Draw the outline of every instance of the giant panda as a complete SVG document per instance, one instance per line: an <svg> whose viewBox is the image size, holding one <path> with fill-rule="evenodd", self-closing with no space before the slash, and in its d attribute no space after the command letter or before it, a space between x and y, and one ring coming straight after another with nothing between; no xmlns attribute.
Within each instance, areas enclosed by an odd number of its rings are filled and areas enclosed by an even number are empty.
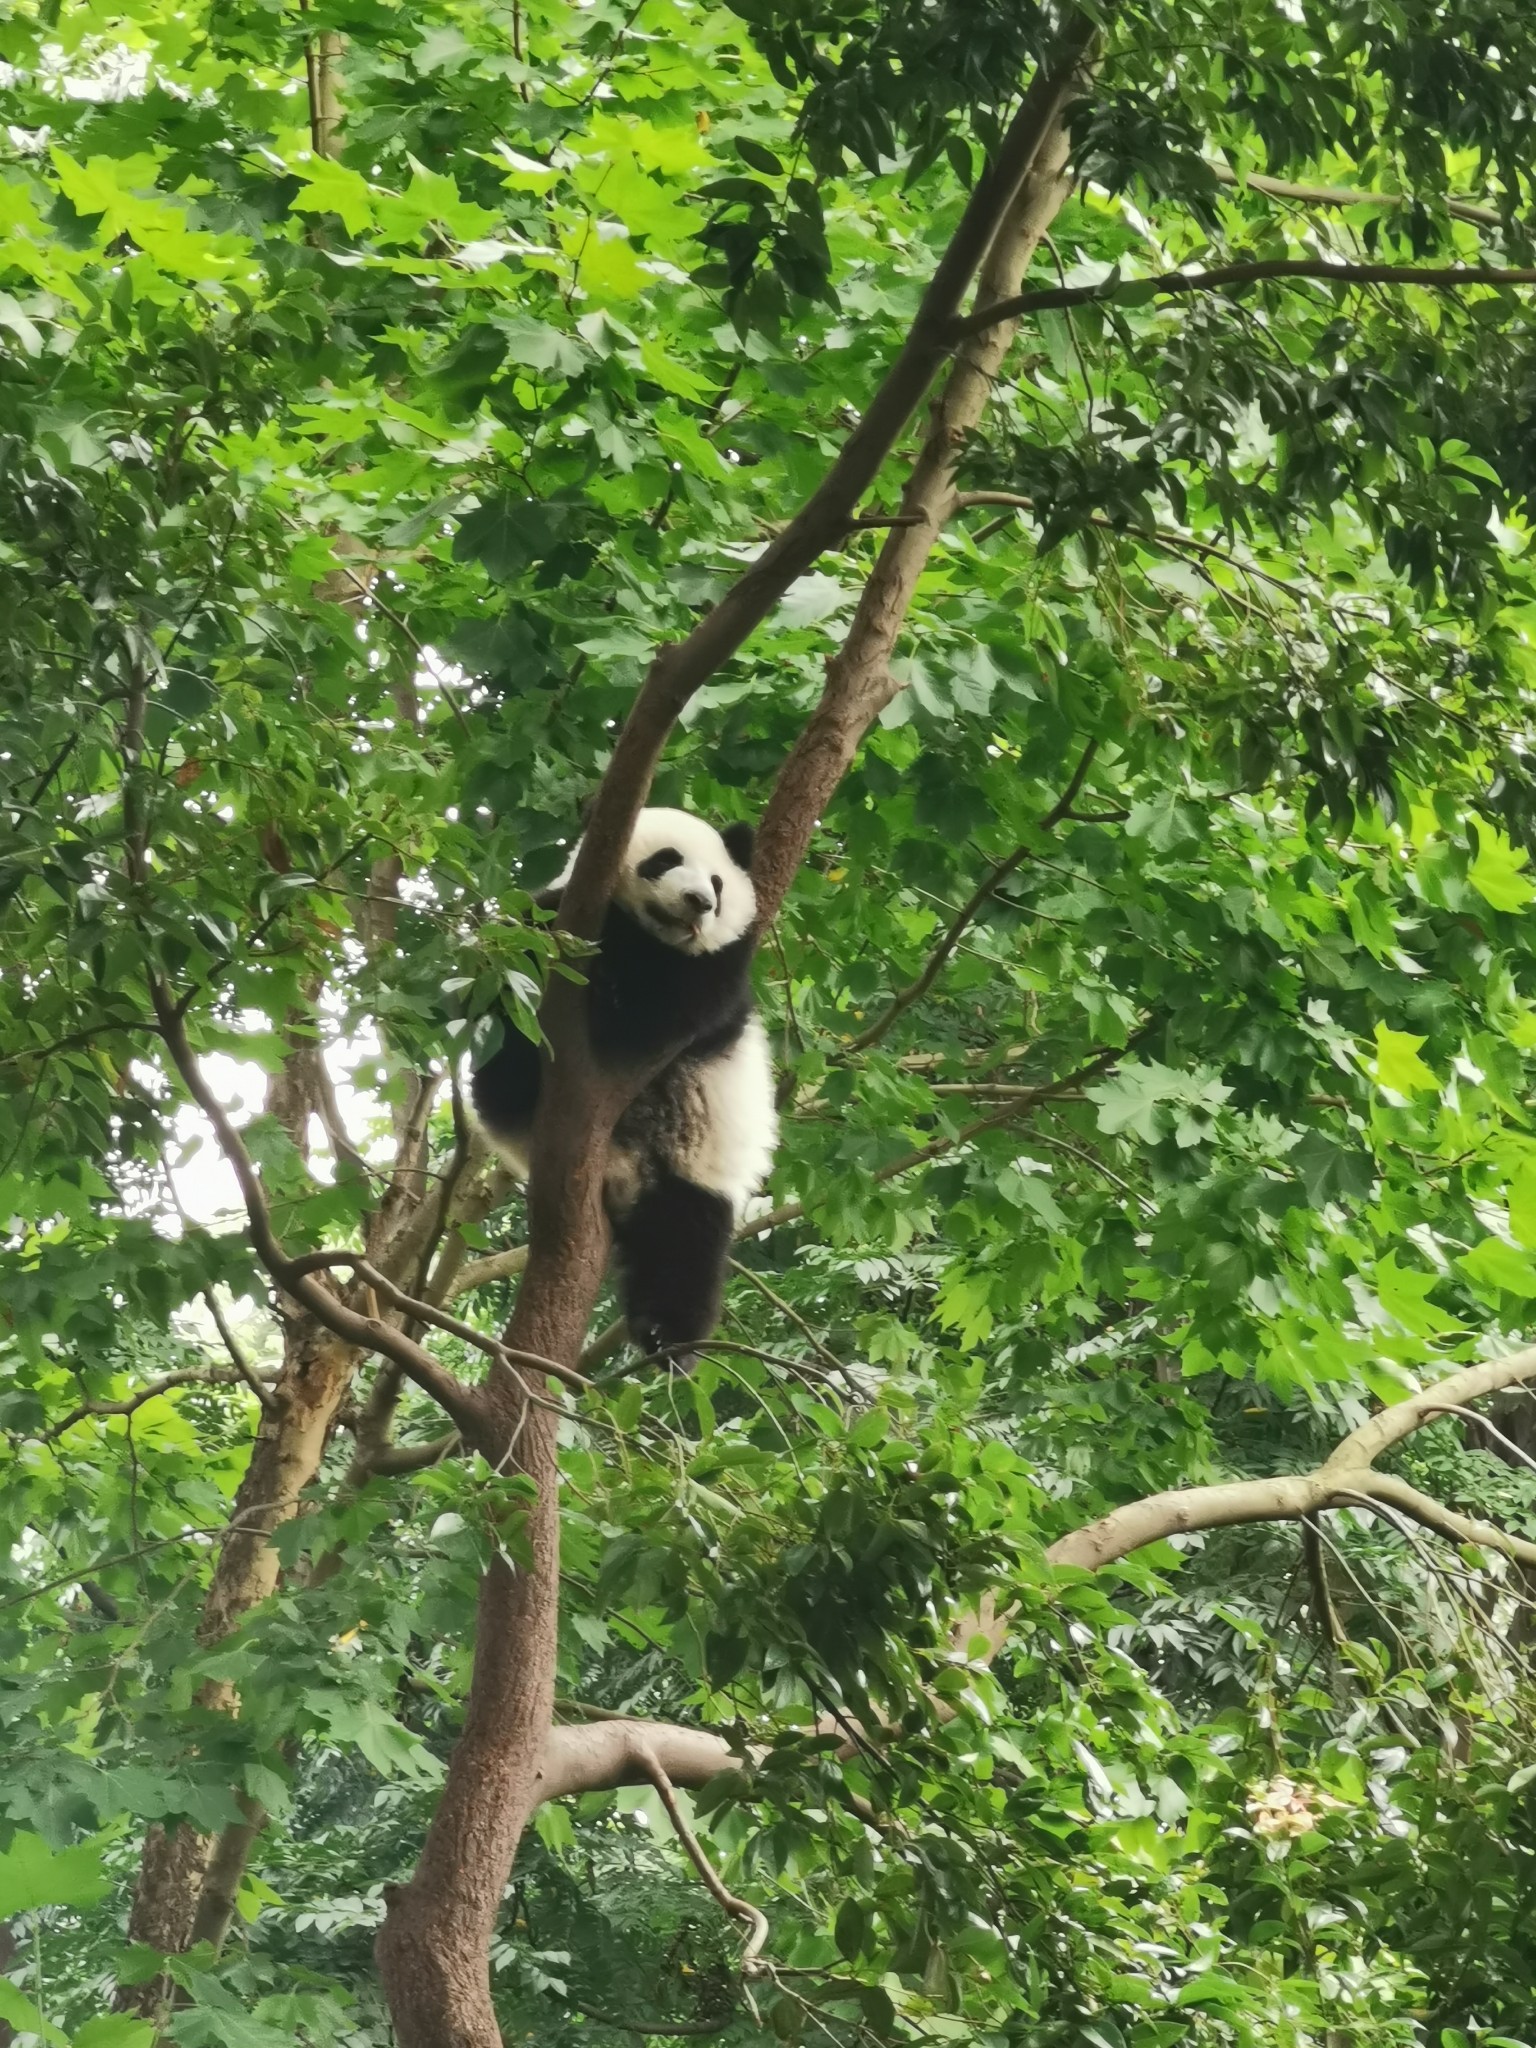
<svg viewBox="0 0 1536 2048"><path fill-rule="evenodd" d="M734 1228L769 1171L778 1132L769 1042L753 1001L750 979L756 899L750 875L753 829L737 823L721 831L682 809L648 808L639 814L601 930L596 956L584 963L588 1025L594 1057L604 1068L621 1069L681 1047L622 1113L612 1134L604 1188L621 1306L634 1343L686 1371L718 1322ZM500 1047L471 1078L473 1107L492 1144L526 1180L541 1070L539 1050L508 1021ZM535 901L557 908L576 859L574 850L561 875Z"/></svg>

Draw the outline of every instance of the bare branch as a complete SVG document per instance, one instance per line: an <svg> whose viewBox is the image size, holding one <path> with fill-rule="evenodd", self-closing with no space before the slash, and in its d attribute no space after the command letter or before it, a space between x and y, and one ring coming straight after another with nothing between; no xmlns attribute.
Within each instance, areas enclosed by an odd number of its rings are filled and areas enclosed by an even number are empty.
<svg viewBox="0 0 1536 2048"><path fill-rule="evenodd" d="M1128 1504L1059 1540L1047 1553L1049 1561L1096 1569L1145 1545L1177 1533L1270 1520L1309 1518L1328 1508L1379 1500L1458 1542L1470 1542L1527 1562L1536 1562L1536 1545L1448 1508L1394 1476L1376 1473L1372 1465L1384 1452L1453 1407L1536 1376L1536 1346L1501 1359L1464 1370L1379 1413L1346 1437L1323 1464L1306 1475L1231 1482L1166 1492Z"/></svg>
<svg viewBox="0 0 1536 2048"><path fill-rule="evenodd" d="M528 1248L526 1244L509 1248L463 1266L448 1289L448 1298L453 1299L482 1287L520 1274L528 1262Z"/></svg>
<svg viewBox="0 0 1536 2048"><path fill-rule="evenodd" d="M1271 197L1332 208L1349 208L1368 205L1394 210L1419 203L1418 195L1373 192L1336 186L1298 183L1250 172L1238 173L1225 164L1211 163L1207 167L1219 183L1241 189L1249 189ZM1437 195L1451 217L1480 226L1497 227L1503 223L1497 210L1458 195Z"/></svg>
<svg viewBox="0 0 1536 2048"><path fill-rule="evenodd" d="M1014 333L1011 323L998 323L959 349L902 494L900 523L888 534L838 654L829 662L823 695L782 767L758 834L753 866L762 924L772 921L797 872L815 827L868 728L900 688L890 669L890 659L924 567L953 508L957 464L987 405ZM1036 248L1067 193L1067 140L1061 116L1079 89L1091 38L1078 36L1056 72L1048 97L1053 111L993 235L977 284L976 303L989 305L1017 290Z"/></svg>
<svg viewBox="0 0 1536 2048"><path fill-rule="evenodd" d="M1395 1507L1425 1527L1455 1541L1497 1551L1527 1565L1536 1564L1536 1543L1512 1535L1491 1524L1460 1514L1400 1478L1371 1471L1362 1478L1358 1498Z"/></svg>
<svg viewBox="0 0 1536 2048"><path fill-rule="evenodd" d="M714 2021L688 2021L624 2018L589 2007L567 1996L564 2002L570 2009L597 2024L647 2037L654 2036L701 2037L719 2034L737 2022L738 2015L733 2013Z"/></svg>
<svg viewBox="0 0 1536 2048"><path fill-rule="evenodd" d="M683 1813L673 1785L658 1755L643 1743L640 1747L641 1759L681 1842L708 1890L724 1911L746 1923L749 1933L742 1952L743 1974L756 1974L753 1967L771 1931L766 1916L750 1902L732 1893L724 1884Z"/></svg>
<svg viewBox="0 0 1536 2048"><path fill-rule="evenodd" d="M1198 292L1231 290L1259 282L1295 279L1351 285L1383 284L1410 285L1433 290L1459 290L1477 286L1492 288L1536 285L1536 269L1412 266L1312 258L1278 258L1216 266L1200 272L1176 271L1145 278L1109 278L1096 285L1060 286L1016 294L955 321L951 331L957 341L997 324L1016 321L1035 313L1133 298L1180 296Z"/></svg>
<svg viewBox="0 0 1536 2048"><path fill-rule="evenodd" d="M366 1471L369 1476L399 1476L431 1468L456 1453L463 1443L458 1431L452 1431L425 1443L383 1445L367 1460Z"/></svg>

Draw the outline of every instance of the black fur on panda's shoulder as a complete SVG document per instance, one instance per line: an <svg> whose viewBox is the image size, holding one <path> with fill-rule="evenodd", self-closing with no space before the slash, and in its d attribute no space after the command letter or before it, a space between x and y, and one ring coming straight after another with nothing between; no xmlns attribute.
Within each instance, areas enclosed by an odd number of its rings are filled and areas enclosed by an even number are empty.
<svg viewBox="0 0 1536 2048"><path fill-rule="evenodd" d="M656 937L620 905L609 904L596 954L583 965L588 979L588 1019L594 1053L602 1064L617 1066L654 1057L672 1048L704 1053L729 1043L743 1028L751 1009L752 940L748 935L712 953L690 955ZM561 891L544 892L557 908Z"/></svg>

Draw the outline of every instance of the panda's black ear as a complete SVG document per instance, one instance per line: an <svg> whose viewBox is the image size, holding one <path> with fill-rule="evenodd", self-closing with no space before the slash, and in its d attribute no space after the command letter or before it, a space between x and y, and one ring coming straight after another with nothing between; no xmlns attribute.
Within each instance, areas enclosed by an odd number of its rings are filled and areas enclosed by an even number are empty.
<svg viewBox="0 0 1536 2048"><path fill-rule="evenodd" d="M754 827L744 822L733 822L725 827L721 834L722 841L735 864L744 871L750 872L755 839Z"/></svg>

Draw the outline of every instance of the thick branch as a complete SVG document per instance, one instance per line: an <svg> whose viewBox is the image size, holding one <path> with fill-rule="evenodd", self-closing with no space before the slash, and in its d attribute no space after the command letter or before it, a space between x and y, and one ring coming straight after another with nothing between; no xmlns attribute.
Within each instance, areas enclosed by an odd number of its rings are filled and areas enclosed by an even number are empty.
<svg viewBox="0 0 1536 2048"><path fill-rule="evenodd" d="M1371 1472L1361 1483L1360 1493L1368 1501L1379 1501L1402 1511L1421 1525L1456 1542L1470 1544L1501 1553L1528 1565L1536 1564L1536 1543L1512 1535L1491 1524L1460 1514L1396 1476Z"/></svg>
<svg viewBox="0 0 1536 2048"><path fill-rule="evenodd" d="M1412 285L1433 290L1536 285L1536 268L1409 266L1315 258L1275 258L1217 266L1199 272L1176 271L1145 278L1110 277L1097 284L1046 288L1014 295L955 321L952 331L957 340L986 330L997 323L1014 322L1035 313L1116 301L1135 303L1147 298L1236 289L1254 283L1276 280L1312 280L1349 285Z"/></svg>
<svg viewBox="0 0 1536 2048"><path fill-rule="evenodd" d="M1450 1405L1465 1405L1488 1394L1536 1377L1536 1346L1527 1347L1505 1358L1467 1368L1378 1413L1343 1440L1328 1461L1328 1469L1346 1465L1371 1465L1388 1449L1436 1418L1436 1412Z"/></svg>
<svg viewBox="0 0 1536 2048"><path fill-rule="evenodd" d="M1373 1461L1419 1428L1438 1419L1445 1410L1536 1376L1536 1346L1497 1361L1470 1367L1386 1409L1346 1437L1319 1468L1302 1476L1232 1482L1168 1492L1130 1503L1059 1540L1046 1554L1051 1562L1096 1569L1150 1543L1192 1530L1312 1515L1324 1509L1380 1500L1456 1541L1474 1543L1526 1562L1536 1562L1536 1546L1490 1525L1464 1517L1395 1477L1374 1472Z"/></svg>
<svg viewBox="0 0 1536 2048"><path fill-rule="evenodd" d="M526 1266L528 1258L528 1246L519 1245L465 1264L454 1278L448 1289L448 1298L453 1299L487 1285L520 1274Z"/></svg>
<svg viewBox="0 0 1536 2048"><path fill-rule="evenodd" d="M932 408L928 430L903 492L900 510L859 601L843 646L829 664L822 698L782 769L759 831L753 863L762 924L774 917L806 852L812 833L871 725L899 689L889 663L918 583L954 505L957 464L987 405L1015 331L1011 323L997 322L959 348L943 392ZM989 248L976 288L976 303L989 306L1015 292L1068 190L1063 112L1079 88L1090 39L1078 36L1049 91L1050 117Z"/></svg>

